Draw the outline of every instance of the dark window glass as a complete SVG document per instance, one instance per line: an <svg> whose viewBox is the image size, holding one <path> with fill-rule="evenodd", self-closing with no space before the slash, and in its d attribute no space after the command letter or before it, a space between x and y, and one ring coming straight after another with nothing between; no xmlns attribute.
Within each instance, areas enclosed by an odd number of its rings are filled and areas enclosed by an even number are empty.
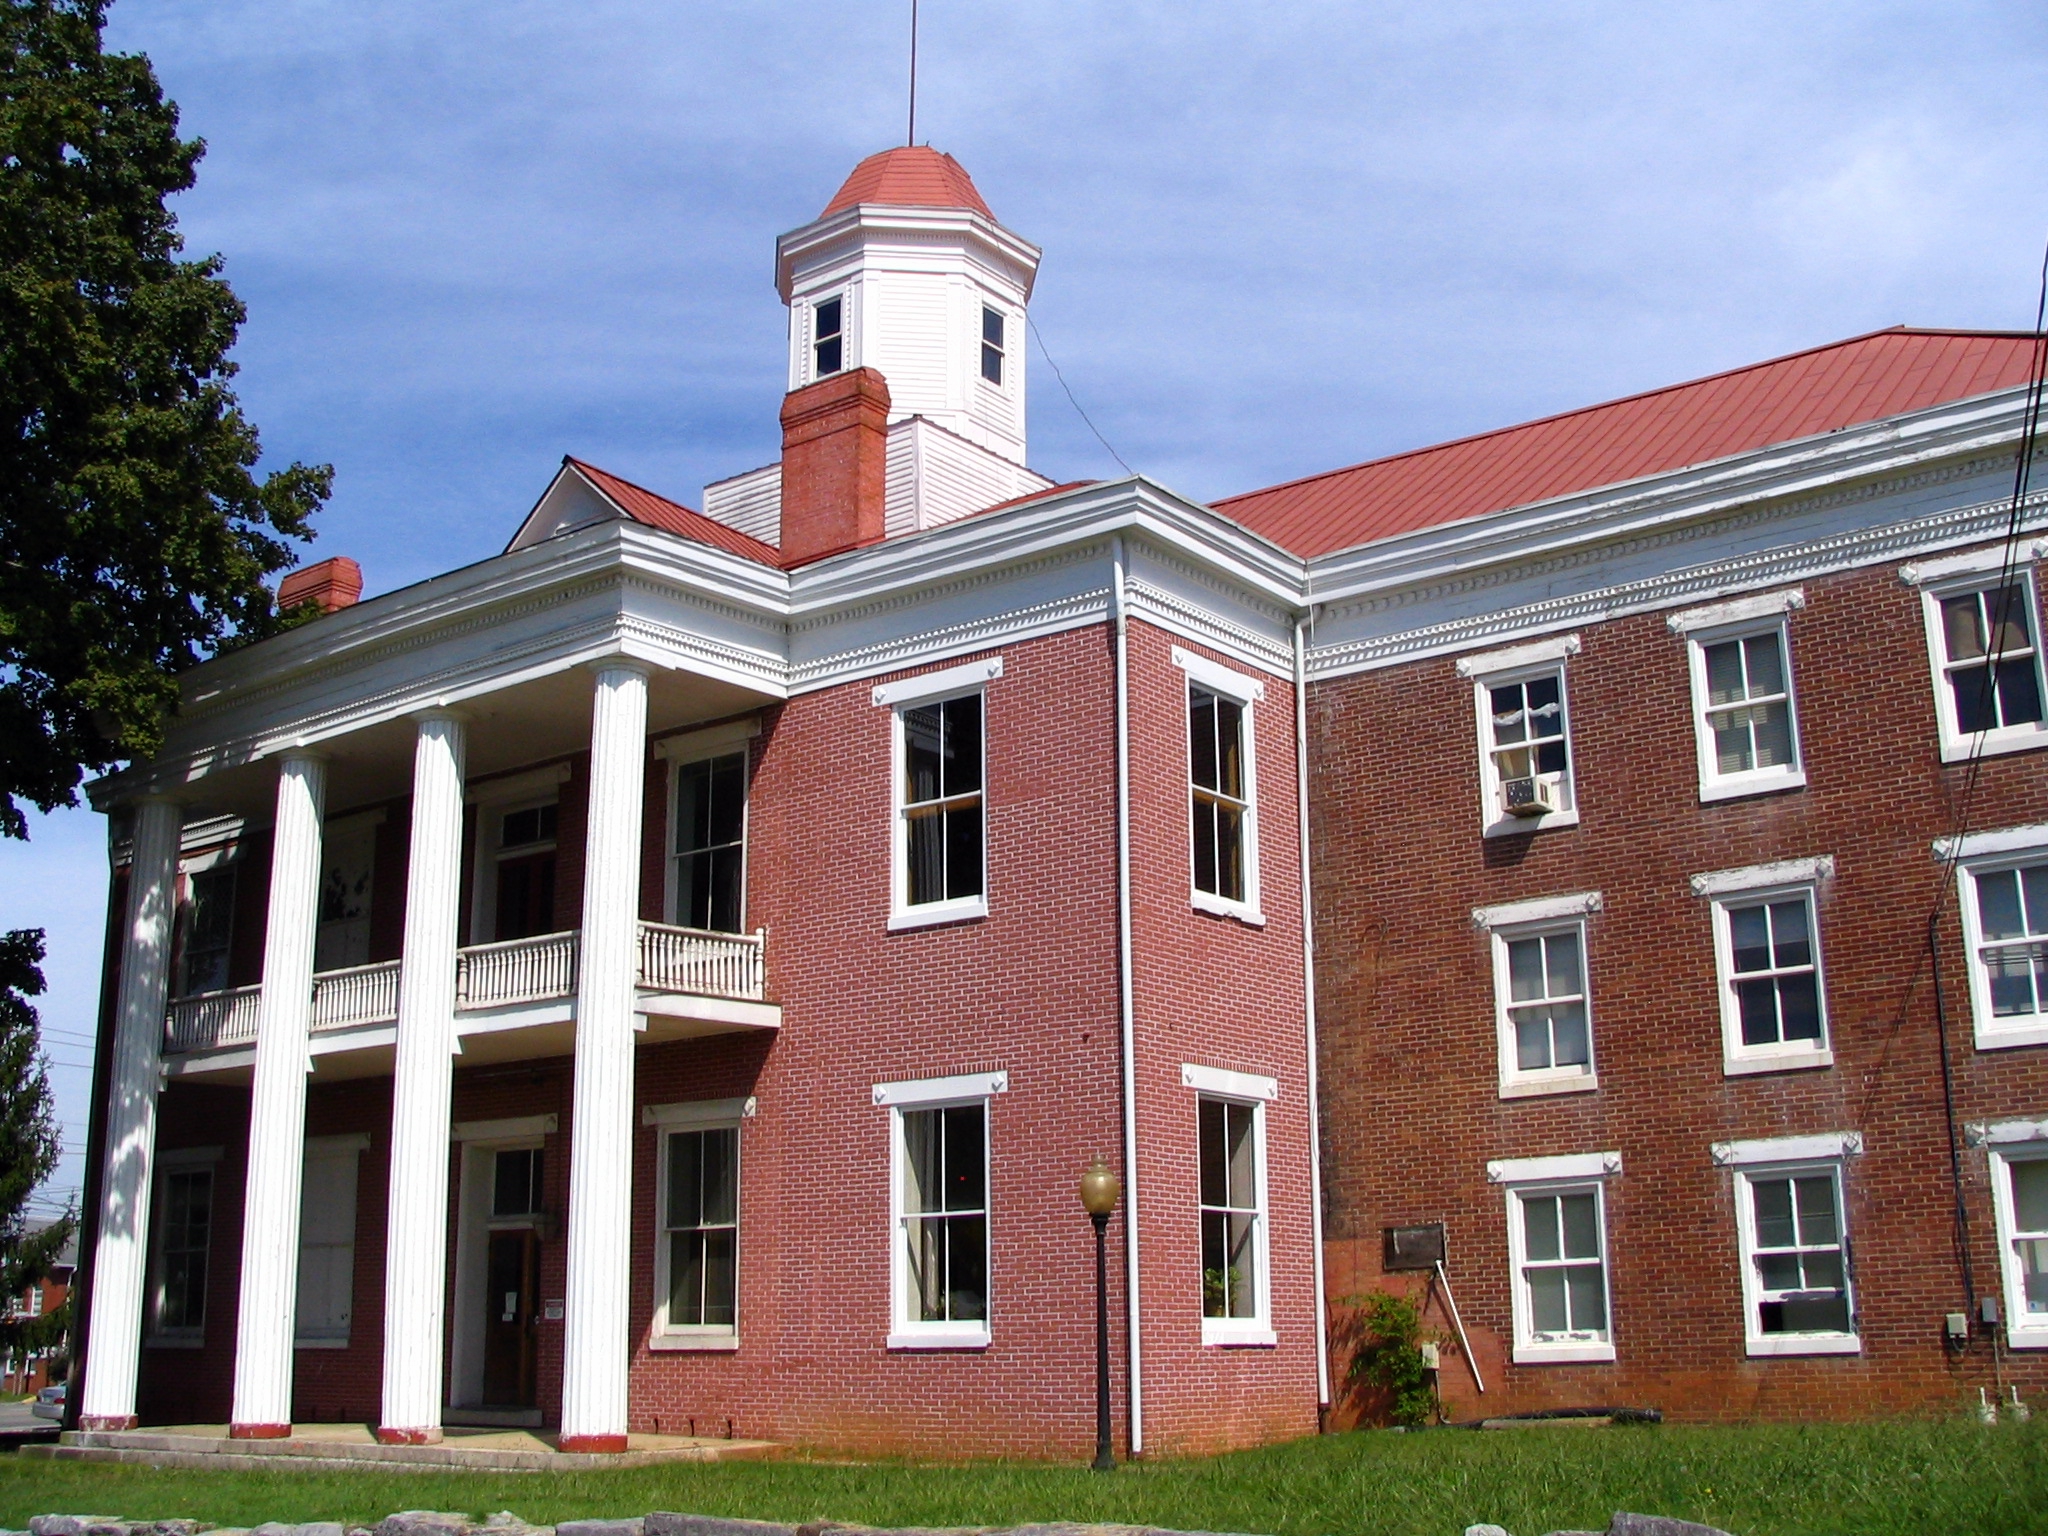
<svg viewBox="0 0 2048 1536"><path fill-rule="evenodd" d="M816 303L813 310L814 377L822 378L840 371L844 365L842 300L836 297Z"/></svg>
<svg viewBox="0 0 2048 1536"><path fill-rule="evenodd" d="M677 921L684 926L720 932L740 932L743 919L744 822L747 757L745 751L682 765L677 772L676 830L677 888Z"/></svg>
<svg viewBox="0 0 2048 1536"><path fill-rule="evenodd" d="M1836 1185L1831 1173L1751 1179L1759 1302L1758 1331L1763 1334L1852 1331Z"/></svg>
<svg viewBox="0 0 2048 1536"><path fill-rule="evenodd" d="M164 1208L161 1214L160 1281L157 1327L162 1331L195 1332L204 1327L212 1181L212 1169L173 1170L164 1178Z"/></svg>
<svg viewBox="0 0 2048 1536"><path fill-rule="evenodd" d="M552 841L557 835L558 807L555 803L510 812L502 818L500 847L507 850Z"/></svg>
<svg viewBox="0 0 2048 1536"><path fill-rule="evenodd" d="M731 1327L736 1321L737 1129L728 1127L670 1134L668 1142L666 1225L669 1245L669 1294L668 1321L671 1326Z"/></svg>
<svg viewBox="0 0 2048 1536"><path fill-rule="evenodd" d="M979 693L903 709L904 765L904 814L906 822L906 903L912 906L977 897L984 892L982 697Z"/></svg>
<svg viewBox="0 0 2048 1536"><path fill-rule="evenodd" d="M1946 666L1959 732L1964 734L2043 721L2043 703L2039 666L2026 587L2015 584L1946 597L1940 602Z"/></svg>
<svg viewBox="0 0 2048 1536"><path fill-rule="evenodd" d="M907 1300L910 1320L930 1322L987 1320L987 1235L986 1110L981 1104L902 1112L904 1175L902 1198L904 1238L911 1285Z"/></svg>
<svg viewBox="0 0 2048 1536"><path fill-rule="evenodd" d="M1005 321L1002 313L984 305L982 329L981 370L983 379L999 385L1003 380L1003 365L1005 349Z"/></svg>
<svg viewBox="0 0 2048 1536"><path fill-rule="evenodd" d="M229 865L189 876L184 927L182 992L187 995L221 990L228 987L235 892L235 866Z"/></svg>
<svg viewBox="0 0 2048 1536"><path fill-rule="evenodd" d="M1255 1115L1253 1106L1204 1097L1198 1100L1203 1316L1223 1318L1252 1318L1258 1313L1256 1227L1259 1217Z"/></svg>
<svg viewBox="0 0 2048 1536"><path fill-rule="evenodd" d="M1189 718L1192 801L1194 883L1197 890L1238 902L1246 899L1244 823L1248 808L1244 779L1243 705L1191 684Z"/></svg>
<svg viewBox="0 0 2048 1536"><path fill-rule="evenodd" d="M500 1151L495 1154L492 1211L493 1217L511 1217L535 1214L543 1208L543 1151L537 1148Z"/></svg>

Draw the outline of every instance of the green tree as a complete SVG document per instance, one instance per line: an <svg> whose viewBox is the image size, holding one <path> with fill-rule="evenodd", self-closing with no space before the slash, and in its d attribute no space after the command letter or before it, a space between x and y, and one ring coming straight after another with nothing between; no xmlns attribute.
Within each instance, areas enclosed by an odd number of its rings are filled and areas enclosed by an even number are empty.
<svg viewBox="0 0 2048 1536"><path fill-rule="evenodd" d="M1406 1427L1419 1427L1427 1423L1436 1406L1434 1386L1421 1346L1427 1340L1419 1309L1412 1300L1375 1289L1361 1297L1347 1298L1354 1311L1338 1330L1352 1350L1348 1376L1353 1383L1367 1388L1379 1399L1378 1407L1387 1422Z"/></svg>
<svg viewBox="0 0 2048 1536"><path fill-rule="evenodd" d="M166 101L147 58L103 51L104 0L0 0L0 836L26 836L22 800L46 809L73 803L82 774L155 752L177 697L175 674L213 651L286 625L262 579L294 562L288 540L311 537L307 521L331 489L332 468L296 463L258 479L259 439L228 385L236 369L227 356L246 312L220 273L220 258L180 259L183 242L164 199L192 186L204 142L178 138L176 104Z"/></svg>
<svg viewBox="0 0 2048 1536"><path fill-rule="evenodd" d="M31 1230L25 1208L30 1195L55 1169L61 1150L39 1038L39 1018L29 999L43 992L43 935L33 930L0 934L0 1299L16 1298L46 1275L73 1232L72 1214ZM69 1307L32 1319L11 1317L12 1307L0 1303L0 1353L49 1348L63 1340Z"/></svg>

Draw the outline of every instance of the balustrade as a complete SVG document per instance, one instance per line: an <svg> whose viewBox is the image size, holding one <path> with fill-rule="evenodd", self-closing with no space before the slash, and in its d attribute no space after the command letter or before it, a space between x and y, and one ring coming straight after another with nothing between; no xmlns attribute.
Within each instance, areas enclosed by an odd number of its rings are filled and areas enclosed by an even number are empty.
<svg viewBox="0 0 2048 1536"><path fill-rule="evenodd" d="M187 1052L255 1042L262 994L260 984L172 999L167 1011L165 1050L169 1052Z"/></svg>
<svg viewBox="0 0 2048 1536"><path fill-rule="evenodd" d="M475 1009L560 998L575 993L580 943L576 930L464 948L458 952L457 1009Z"/></svg>
<svg viewBox="0 0 2048 1536"><path fill-rule="evenodd" d="M765 929L750 935L712 932L649 922L639 923L638 985L649 990L749 1000L760 1000L764 991Z"/></svg>
<svg viewBox="0 0 2048 1536"><path fill-rule="evenodd" d="M310 1026L313 1031L337 1030L367 1024L395 1022L397 1014L400 962L394 960L315 974Z"/></svg>

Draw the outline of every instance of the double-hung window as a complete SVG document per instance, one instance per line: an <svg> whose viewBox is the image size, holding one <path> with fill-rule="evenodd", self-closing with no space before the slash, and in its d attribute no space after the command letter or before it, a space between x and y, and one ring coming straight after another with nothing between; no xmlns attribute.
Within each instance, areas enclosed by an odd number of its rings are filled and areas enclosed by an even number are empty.
<svg viewBox="0 0 2048 1536"><path fill-rule="evenodd" d="M2048 745L2048 711L2045 707L2038 607L2032 558L2007 568L2003 545L1903 567L1901 577L1920 586L1943 761L1961 761L1975 754L1998 753Z"/></svg>
<svg viewBox="0 0 2048 1536"><path fill-rule="evenodd" d="M753 1100L732 1099L644 1107L641 1120L657 1129L655 1294L649 1347L659 1350L728 1349L736 1346L739 1320L740 1144L743 1119L752 1113Z"/></svg>
<svg viewBox="0 0 2048 1536"><path fill-rule="evenodd" d="M1816 891L1834 872L1833 858L1825 856L1695 875L1690 882L1695 894L1711 899L1726 1074L1731 1075L1828 1066L1832 1061L1817 918Z"/></svg>
<svg viewBox="0 0 2048 1536"><path fill-rule="evenodd" d="M1966 836L1958 885L1969 961L1976 1046L1988 1050L2048 1043L2048 825Z"/></svg>
<svg viewBox="0 0 2048 1536"><path fill-rule="evenodd" d="M1806 781L1799 745L1790 660L1788 613L1804 605L1803 591L1797 588L1724 602L1671 615L1668 627L1687 638L1701 800L1710 801L1801 787Z"/></svg>
<svg viewBox="0 0 2048 1536"><path fill-rule="evenodd" d="M160 1159L153 1223L155 1228L154 1277L151 1298L151 1343L197 1347L204 1341L215 1164L218 1148L164 1154Z"/></svg>
<svg viewBox="0 0 2048 1536"><path fill-rule="evenodd" d="M180 993L187 996L224 990L229 984L237 866L231 862L189 873L182 925L180 963Z"/></svg>
<svg viewBox="0 0 2048 1536"><path fill-rule="evenodd" d="M1605 1180L1621 1171L1619 1152L1498 1161L1488 1165L1489 1181L1505 1186L1513 1302L1514 1360L1518 1363L1609 1361L1614 1359L1605 1222Z"/></svg>
<svg viewBox="0 0 2048 1536"><path fill-rule="evenodd" d="M1192 897L1195 907L1259 922L1257 827L1253 735L1254 703L1264 695L1263 682L1175 647L1173 660L1187 674Z"/></svg>
<svg viewBox="0 0 2048 1536"><path fill-rule="evenodd" d="M2015 1349L2048 1349L2048 1121L2009 1121L1971 1127L1971 1140L1983 1143L1988 1150L2006 1313L2007 1344Z"/></svg>
<svg viewBox="0 0 2048 1536"><path fill-rule="evenodd" d="M1747 1353L1753 1356L1859 1353L1844 1200L1843 1160L1861 1150L1861 1136L1850 1133L1721 1144L1713 1148L1716 1162L1732 1167L1741 1261Z"/></svg>
<svg viewBox="0 0 2048 1536"><path fill-rule="evenodd" d="M1265 1105L1277 1095L1277 1080L1265 1076L1188 1064L1182 1067L1183 1084L1196 1090L1195 1106L1201 1270L1201 1309L1204 1345L1272 1345L1275 1341L1271 1317L1265 1137Z"/></svg>
<svg viewBox="0 0 2048 1536"><path fill-rule="evenodd" d="M1601 910L1601 896L1597 892L1519 902L1474 910L1474 924L1491 934L1500 1090L1503 1098L1588 1090L1596 1087L1586 949L1587 914Z"/></svg>
<svg viewBox="0 0 2048 1536"><path fill-rule="evenodd" d="M745 901L745 842L748 754L744 747L737 751L677 763L674 769L672 879L674 921L681 926L717 932L743 932Z"/></svg>
<svg viewBox="0 0 2048 1536"><path fill-rule="evenodd" d="M999 386L1003 383L1006 346L1006 323L1004 315L992 306L984 305L982 309L982 326L980 356L980 373L983 380Z"/></svg>
<svg viewBox="0 0 2048 1536"><path fill-rule="evenodd" d="M991 1284L989 1144L990 1097L1007 1089L1007 1074L994 1073L876 1085L875 1102L890 1108L893 1180L893 1316L887 1345L904 1349L980 1348L991 1339Z"/></svg>
<svg viewBox="0 0 2048 1536"><path fill-rule="evenodd" d="M985 683L1003 675L1000 656L876 686L873 703L893 708L894 857L892 929L986 916L986 836Z"/></svg>
<svg viewBox="0 0 2048 1536"><path fill-rule="evenodd" d="M836 295L815 302L811 307L811 344L812 380L819 380L841 372L845 365L845 302L843 296Z"/></svg>
<svg viewBox="0 0 2048 1536"><path fill-rule="evenodd" d="M1473 682L1478 721L1483 823L1487 836L1509 835L1549 827L1577 824L1578 816L1569 727L1564 659L1580 649L1577 635L1567 635L1458 660L1457 672Z"/></svg>

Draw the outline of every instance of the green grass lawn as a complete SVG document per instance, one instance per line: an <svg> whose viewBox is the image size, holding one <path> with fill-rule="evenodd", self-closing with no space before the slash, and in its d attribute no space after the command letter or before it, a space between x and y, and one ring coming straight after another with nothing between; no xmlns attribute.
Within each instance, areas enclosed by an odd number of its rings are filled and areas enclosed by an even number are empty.
<svg viewBox="0 0 2048 1536"><path fill-rule="evenodd" d="M1746 1536L1818 1536L1822 1533L1954 1536L2048 1533L2048 1424L1984 1426L1957 1422L1726 1428L1682 1427L1337 1435L1221 1457L1124 1468L1112 1476L1033 1464L837 1464L809 1461L665 1467L565 1475L221 1473L56 1463L0 1456L0 1526L23 1527L36 1512L105 1513L140 1518L193 1517L224 1525L334 1518L365 1525L394 1510L425 1507L481 1513L507 1508L534 1522L665 1509L790 1521L823 1518L877 1525L982 1525L1058 1519L1142 1523L1185 1529L1293 1536L1459 1536L1468 1523L1491 1519L1520 1536L1573 1527L1602 1530L1616 1508L1695 1518Z"/></svg>

